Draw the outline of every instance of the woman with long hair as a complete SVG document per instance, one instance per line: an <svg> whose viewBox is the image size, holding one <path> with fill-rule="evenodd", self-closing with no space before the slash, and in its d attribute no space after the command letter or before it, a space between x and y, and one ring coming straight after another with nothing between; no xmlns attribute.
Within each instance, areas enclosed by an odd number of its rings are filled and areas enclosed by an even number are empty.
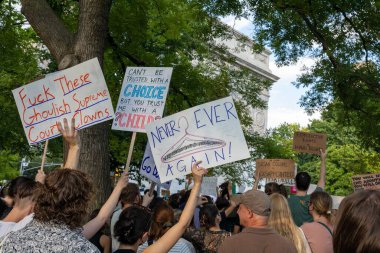
<svg viewBox="0 0 380 253"><path fill-rule="evenodd" d="M366 190L368 191L358 191L346 197L342 202L339 208L336 225L333 238L334 253L344 253L348 252L357 253L365 252L366 253L376 253L380 252L380 192L378 191Z"/></svg>
<svg viewBox="0 0 380 253"><path fill-rule="evenodd" d="M310 197L309 207L309 211L313 218L313 222L309 223L304 223L301 227L313 253L333 253L333 227L331 221L332 198L328 193L324 192L313 192Z"/></svg>
<svg viewBox="0 0 380 253"><path fill-rule="evenodd" d="M174 211L169 204L164 203L155 208L153 213L152 222L149 234L149 239L143 244L139 247L137 252L142 252L150 245L161 238L175 223L174 215ZM192 244L188 241L182 238L181 237L169 251L170 252L195 253L195 250Z"/></svg>
<svg viewBox="0 0 380 253"><path fill-rule="evenodd" d="M194 246L198 252L212 253L216 252L219 245L223 242L225 238L230 237L232 233L222 230L219 225L221 221L221 217L218 208L213 204L205 204L200 210L200 215L199 213L201 229L196 229L192 227L189 227L184 234L184 238L190 241Z"/></svg>
<svg viewBox="0 0 380 253"><path fill-rule="evenodd" d="M278 193L274 193L270 195L271 205L271 212L268 219L268 225L274 230L282 236L286 238L292 242L296 248L298 253L304 253L310 252L307 242L303 234L302 230L297 227L294 222L291 213L288 203L285 197Z"/></svg>
<svg viewBox="0 0 380 253"><path fill-rule="evenodd" d="M191 222L197 202L197 197L199 194L203 175L207 174L207 170L199 166L200 162L195 162L192 167L192 172L194 179L194 185L191 191L189 198L178 222L169 229L156 241L143 251L145 253L162 253L167 252L175 245ZM140 208L140 212L137 214L130 215L127 207L122 214L115 228L115 232L120 243L120 245L118 253L124 252L133 253L137 251L139 245L145 243L148 238L149 227L151 223L151 219L149 215L149 211L144 208ZM137 218L140 223L135 222L133 217ZM139 215L143 216L143 219L138 218Z"/></svg>

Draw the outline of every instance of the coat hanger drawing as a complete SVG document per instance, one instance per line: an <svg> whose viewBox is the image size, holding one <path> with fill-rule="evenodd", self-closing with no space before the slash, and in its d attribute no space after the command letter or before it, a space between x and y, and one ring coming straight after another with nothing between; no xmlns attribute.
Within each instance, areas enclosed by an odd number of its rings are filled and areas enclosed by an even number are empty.
<svg viewBox="0 0 380 253"><path fill-rule="evenodd" d="M162 163L168 163L182 158L187 156L208 150L217 149L226 146L226 142L222 140L214 138L199 136L188 133L189 124L187 118L183 116L183 117L179 118L178 122L179 128L181 128L180 124L181 120L185 122L186 126L185 127L185 135L178 140L174 145L169 148L161 158Z"/></svg>

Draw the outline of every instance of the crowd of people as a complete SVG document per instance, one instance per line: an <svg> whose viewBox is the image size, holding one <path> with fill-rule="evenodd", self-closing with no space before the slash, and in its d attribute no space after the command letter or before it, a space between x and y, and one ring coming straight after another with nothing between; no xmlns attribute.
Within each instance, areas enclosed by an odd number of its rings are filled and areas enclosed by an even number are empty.
<svg viewBox="0 0 380 253"><path fill-rule="evenodd" d="M184 253L213 252L272 252L325 253L362 252L371 253L380 252L380 191L358 191L346 197L340 205L335 218L330 195L324 191L326 151L321 151L321 162L320 177L316 189L311 195L307 194L311 181L310 174L300 171L295 178L297 193L289 196L285 188L275 183L268 183L265 187L265 192L253 189L241 194L232 195L232 183L226 182L219 187L218 195L215 200L209 196L200 196L202 177L207 174L207 170L201 167L201 162L194 163L192 167L192 189L171 195L168 200L161 199L153 190L146 191L142 197L139 186L128 181L128 173L123 173L108 199L100 209L95 210L89 215L89 209L94 192L90 177L77 169L80 149L80 137L74 128L75 122L71 122L71 128L65 119L63 125L59 124L59 129L69 147L67 159L63 169L57 169L45 175L41 170L37 174L35 180L22 176L12 179L9 184L2 188L0 205L0 252L51 252L55 253L72 252L114 252L118 253L129 252L179 252Z"/></svg>

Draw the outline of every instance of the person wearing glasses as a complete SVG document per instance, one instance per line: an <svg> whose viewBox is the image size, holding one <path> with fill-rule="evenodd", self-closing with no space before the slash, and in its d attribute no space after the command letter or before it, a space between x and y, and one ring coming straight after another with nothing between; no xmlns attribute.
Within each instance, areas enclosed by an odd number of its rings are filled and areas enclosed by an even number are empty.
<svg viewBox="0 0 380 253"><path fill-rule="evenodd" d="M135 253L140 245L147 241L152 221L152 212L148 209L141 206L133 205L133 206L126 208L121 214L119 219L115 225L114 232L115 237L119 240L120 244L119 248L115 253ZM199 194L203 175L207 174L207 170L199 166L200 162L198 162L192 165L192 172L194 179L194 185L191 191L189 198L178 222L175 224L168 230L156 241L141 252L146 253L161 253L168 252L177 242L190 224L197 202L197 198Z"/></svg>

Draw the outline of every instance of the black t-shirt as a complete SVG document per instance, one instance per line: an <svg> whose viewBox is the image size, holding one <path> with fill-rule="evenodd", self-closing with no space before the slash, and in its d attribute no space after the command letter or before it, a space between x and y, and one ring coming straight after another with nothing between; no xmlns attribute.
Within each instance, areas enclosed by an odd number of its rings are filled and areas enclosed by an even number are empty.
<svg viewBox="0 0 380 253"><path fill-rule="evenodd" d="M119 249L114 252L115 253L136 253L136 252L130 249Z"/></svg>

